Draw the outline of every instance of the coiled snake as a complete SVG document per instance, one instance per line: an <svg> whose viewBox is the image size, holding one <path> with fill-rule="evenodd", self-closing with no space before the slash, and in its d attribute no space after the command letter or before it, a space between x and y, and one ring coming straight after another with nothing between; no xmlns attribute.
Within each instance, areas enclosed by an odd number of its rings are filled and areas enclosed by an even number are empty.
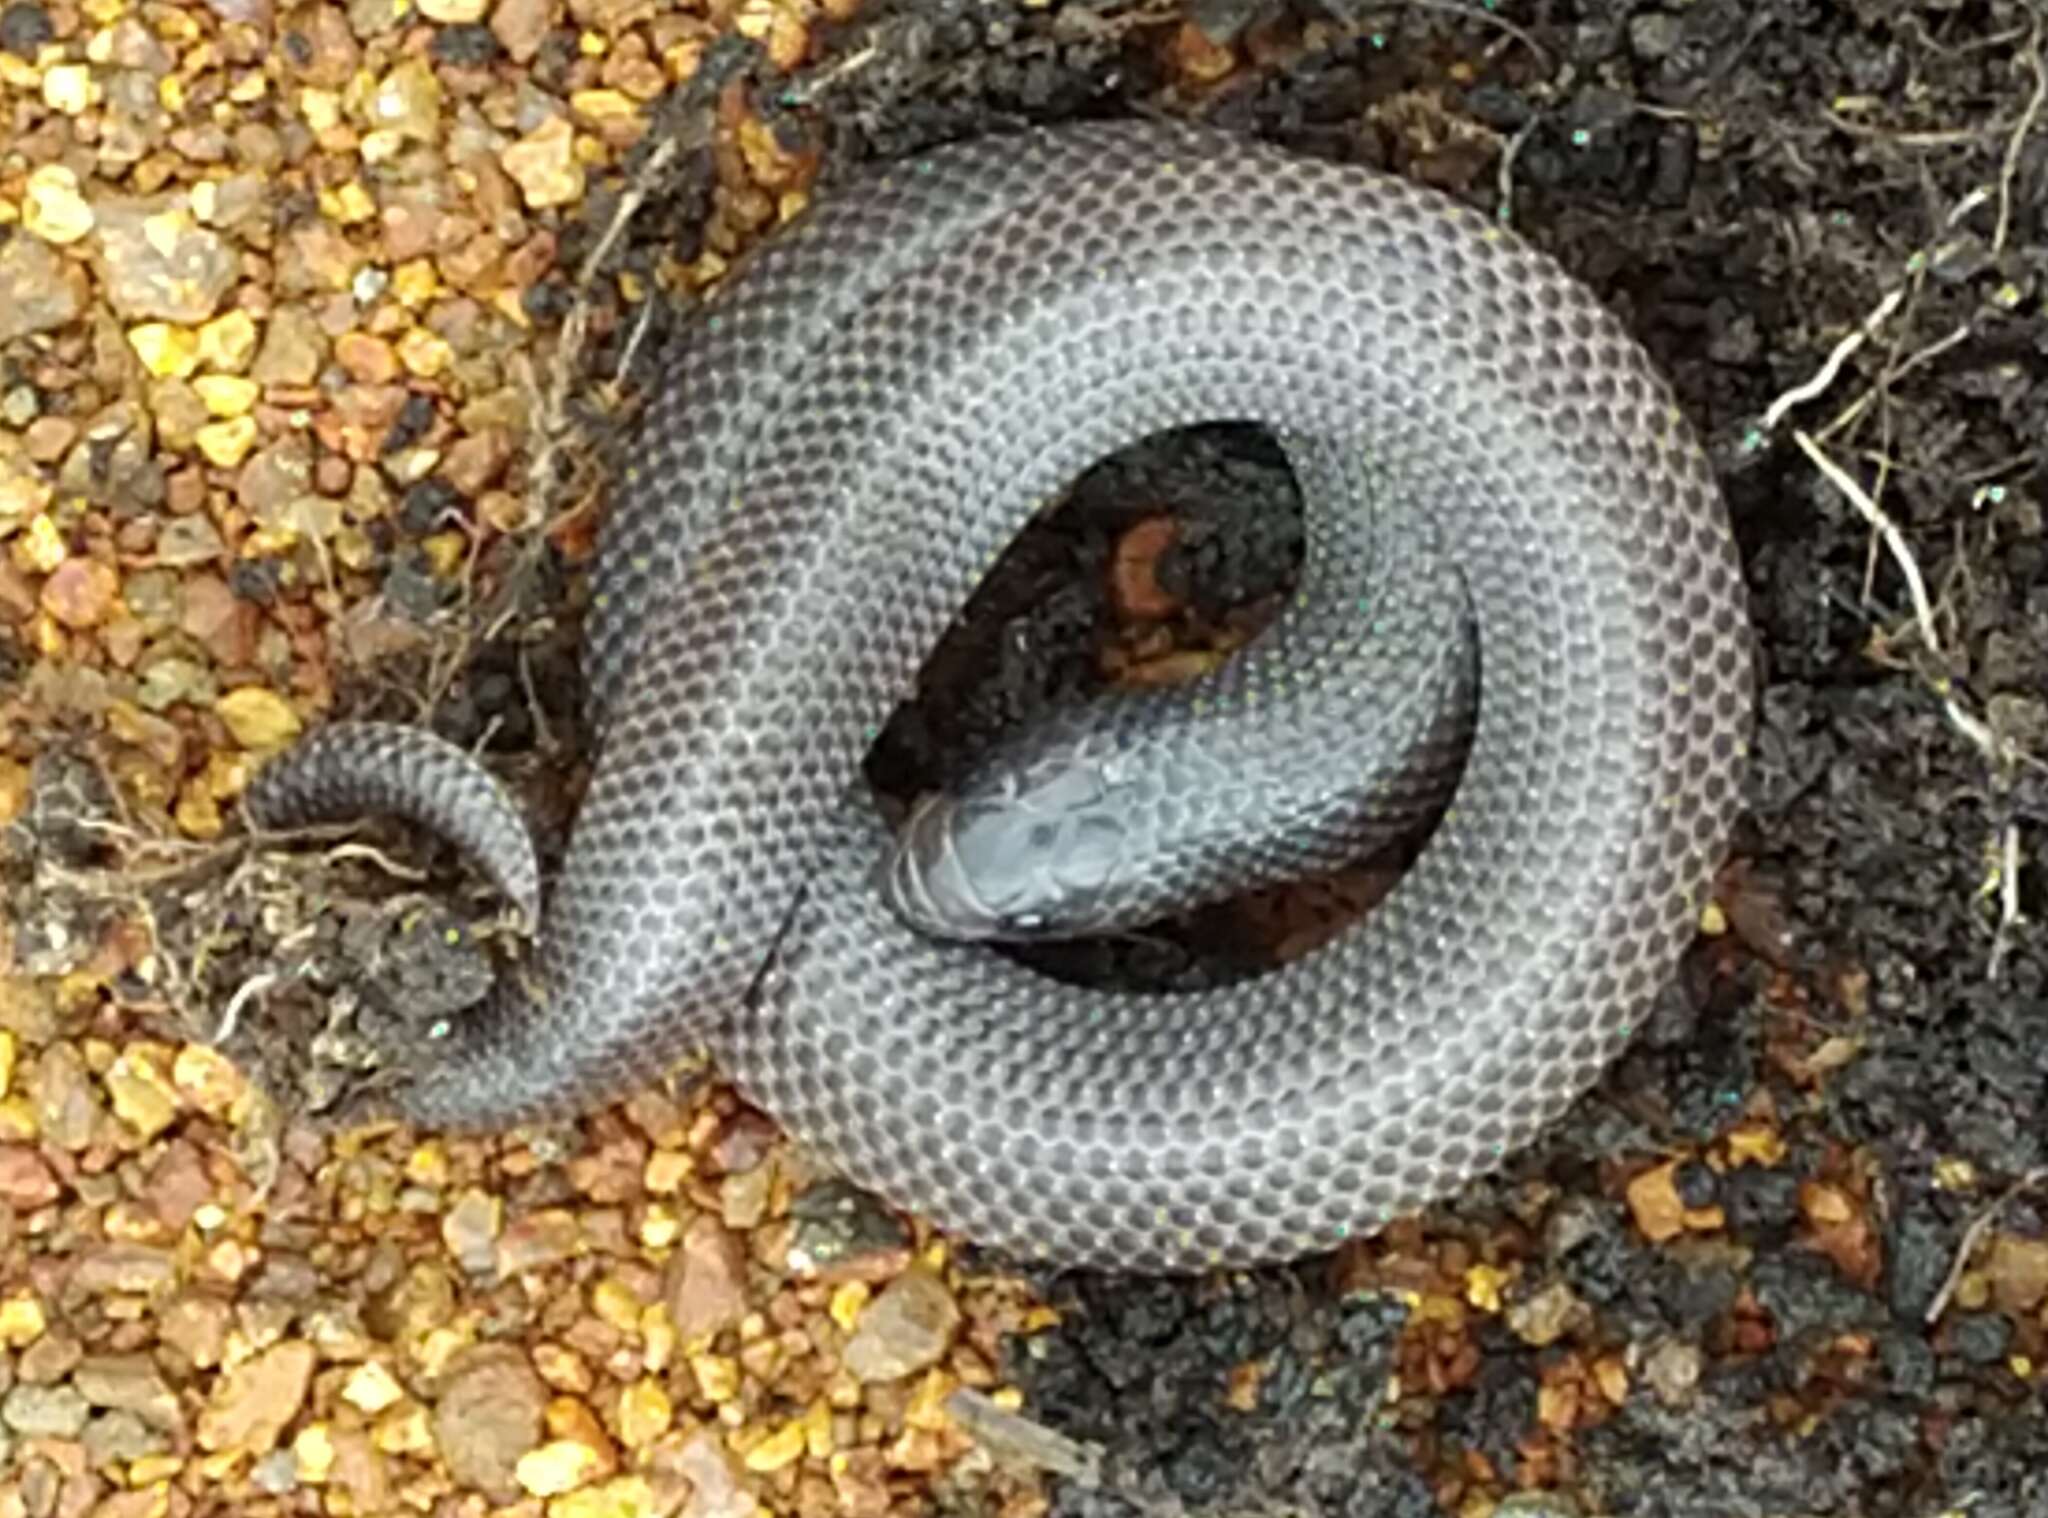
<svg viewBox="0 0 2048 1518"><path fill-rule="evenodd" d="M1121 122L1035 131L936 150L818 204L784 229L709 302L653 397L600 549L586 663L598 740L594 772L530 967L454 1028L397 1099L422 1124L486 1129L585 1109L705 1043L738 1087L852 1179L977 1241L1058 1262L1165 1271L1297 1257L1442 1197L1530 1139L1594 1081L1646 1010L1694 927L1736 815L1752 698L1746 603L1722 503L1704 454L1647 357L1585 290L1508 231L1424 188L1199 129ZM1020 525L1090 463L1151 433L1215 419L1261 423L1283 442L1303 487L1311 539L1296 599L1252 649L1192 688L1114 699L1021 740L963 795L924 808L886 876L891 840L858 788L861 757L951 617ZM1085 991L906 924L906 911L959 936L1087 929L1324 863L1417 813L1454 780L1451 806L1392 895L1330 945L1258 979L1189 996ZM462 841L530 914L540 910L532 843L503 789L463 753L402 727L332 724L259 775L249 813L264 826L390 809Z"/></svg>

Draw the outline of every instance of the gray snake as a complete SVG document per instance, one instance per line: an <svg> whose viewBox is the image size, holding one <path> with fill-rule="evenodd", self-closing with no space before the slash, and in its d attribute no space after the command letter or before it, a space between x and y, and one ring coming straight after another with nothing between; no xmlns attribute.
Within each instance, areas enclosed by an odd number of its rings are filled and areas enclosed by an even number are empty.
<svg viewBox="0 0 2048 1518"><path fill-rule="evenodd" d="M1747 607L1722 501L1702 450L1647 356L1585 289L1505 228L1422 187L1201 129L1120 122L1035 131L933 150L813 206L769 241L708 301L653 394L600 545L585 660L597 744L592 777L528 967L450 1030L395 1098L397 1114L430 1126L488 1129L586 1110L705 1046L740 1090L847 1177L974 1240L1042 1260L1161 1272L1280 1261L1365 1233L1495 1167L1588 1089L1643 1016L1694 930L1737 813L1752 701ZM1019 527L1090 463L1149 434L1215 419L1260 423L1282 442L1302 484L1310 537L1299 590L1274 626L1213 676L1172 694L1122 695L1022 739L959 795L924 808L898 851L859 787L861 757L952 617ZM1450 806L1391 895L1327 947L1240 985L1176 996L1087 990L1050 980L967 938L1088 929L1326 863L1424 810L1450 784ZM458 839L529 914L541 909L532 843L502 787L469 756L402 726L329 724L259 774L247 810L263 827L380 808Z"/></svg>

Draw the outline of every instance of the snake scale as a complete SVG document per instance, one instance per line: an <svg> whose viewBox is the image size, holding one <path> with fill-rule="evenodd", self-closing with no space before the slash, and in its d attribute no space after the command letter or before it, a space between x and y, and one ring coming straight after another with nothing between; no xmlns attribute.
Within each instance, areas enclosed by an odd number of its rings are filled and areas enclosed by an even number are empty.
<svg viewBox="0 0 2048 1518"><path fill-rule="evenodd" d="M507 793L475 759L421 732L388 724L329 724L262 771L248 800L259 827L387 810L460 842L540 925L532 963L442 1037L394 1098L395 1112L425 1125L486 1130L586 1110L705 1046L742 1091L851 1179L978 1242L1046 1261L1160 1273L1297 1258L1443 1197L1529 1140L1592 1084L1646 1012L1695 927L1736 818L1753 699L1746 601L1723 503L1704 453L1647 356L1585 289L1506 229L1428 189L1201 128L1119 121L1034 130L939 148L818 201L739 267L697 316L652 396L599 548L585 662L597 744L592 778L543 918L533 845ZM1301 481L1309 539L1297 595L1248 651L1189 688L1112 697L995 756L988 774L921 810L899 844L860 789L861 758L940 635L1015 532L1091 463L1148 435L1223 419L1266 427ZM1178 995L1086 990L1031 972L975 938L1079 930L1326 862L1449 786L1451 804L1390 896L1326 947L1239 985Z"/></svg>

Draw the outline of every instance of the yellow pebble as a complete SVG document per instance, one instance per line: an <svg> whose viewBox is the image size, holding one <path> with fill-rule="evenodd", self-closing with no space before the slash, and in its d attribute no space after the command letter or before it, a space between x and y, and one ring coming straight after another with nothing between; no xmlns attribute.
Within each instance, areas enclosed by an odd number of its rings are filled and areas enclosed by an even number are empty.
<svg viewBox="0 0 2048 1518"><path fill-rule="evenodd" d="M673 1404L659 1381L645 1376L623 1390L620 1395L618 1413L619 1437L628 1448L637 1449L650 1445L669 1430L673 1422Z"/></svg>
<svg viewBox="0 0 2048 1518"><path fill-rule="evenodd" d="M178 1093L165 1067L164 1055L138 1042L123 1050L103 1077L117 1118L146 1138L153 1138L176 1120L179 1104Z"/></svg>
<svg viewBox="0 0 2048 1518"><path fill-rule="evenodd" d="M635 102L622 92L614 89L603 88L577 91L570 95L570 106L579 114L590 120L632 119L639 109Z"/></svg>
<svg viewBox="0 0 2048 1518"><path fill-rule="evenodd" d="M434 1448L434 1436L427 1409L419 1403L411 1403L379 1417L373 1432L373 1441L380 1450L388 1454L415 1454L424 1453Z"/></svg>
<svg viewBox="0 0 2048 1518"><path fill-rule="evenodd" d="M197 349L200 360L207 368L228 373L238 373L248 365L256 349L258 335L255 321L248 312L236 308L197 328Z"/></svg>
<svg viewBox="0 0 2048 1518"><path fill-rule="evenodd" d="M40 1337L47 1327L47 1316L39 1299L26 1290L0 1301L0 1344L10 1349L20 1349Z"/></svg>
<svg viewBox="0 0 2048 1518"><path fill-rule="evenodd" d="M807 1446L807 1434L804 1420L798 1419L786 1424L746 1452L744 1462L749 1470L765 1473L781 1470L804 1456Z"/></svg>
<svg viewBox="0 0 2048 1518"><path fill-rule="evenodd" d="M316 134L328 131L339 124L342 118L342 101L338 93L306 87L299 92L299 110L307 125Z"/></svg>
<svg viewBox="0 0 2048 1518"><path fill-rule="evenodd" d="M521 1456L515 1465L515 1476L521 1486L532 1495L546 1497L565 1493L585 1484L600 1465L598 1453L585 1444L571 1438L545 1443Z"/></svg>
<svg viewBox="0 0 2048 1518"><path fill-rule="evenodd" d="M224 821L217 801L197 781L188 781L180 790L173 811L173 818L184 835L199 841L209 841L219 837L224 830Z"/></svg>
<svg viewBox="0 0 2048 1518"><path fill-rule="evenodd" d="M810 1405L801 1421L804 1427L807 1453L813 1458L824 1459L834 1454L833 1411L828 1398L818 1397Z"/></svg>
<svg viewBox="0 0 2048 1518"><path fill-rule="evenodd" d="M592 1306L597 1316L622 1333L637 1333L642 1306L640 1300L624 1282L614 1275L599 1281L592 1291Z"/></svg>
<svg viewBox="0 0 2048 1518"><path fill-rule="evenodd" d="M336 1454L329 1426L323 1422L315 1422L302 1429L294 1439L292 1446L298 1480L312 1484L324 1483L332 1472Z"/></svg>
<svg viewBox="0 0 2048 1518"><path fill-rule="evenodd" d="M904 1421L909 1427L937 1431L945 1429L951 1420L945 1406L946 1400L957 1385L956 1379L944 1369L934 1368L925 1374L905 1408Z"/></svg>
<svg viewBox="0 0 2048 1518"><path fill-rule="evenodd" d="M649 1158L643 1172L643 1183L649 1191L659 1195L673 1195L695 1171L694 1158L685 1151L657 1149Z"/></svg>
<svg viewBox="0 0 2048 1518"><path fill-rule="evenodd" d="M246 459L257 441L258 427L253 417L244 415L208 424L197 429L193 438L194 445L209 462L220 468L236 468Z"/></svg>
<svg viewBox="0 0 2048 1518"><path fill-rule="evenodd" d="M284 697L264 687L250 686L236 689L221 696L215 703L215 711L236 742L246 749L263 750L282 746L298 736L303 725L298 713Z"/></svg>
<svg viewBox="0 0 2048 1518"><path fill-rule="evenodd" d="M26 532L22 534L17 547L18 553L28 571L47 575L54 572L70 554L63 535L48 513L44 511L32 519Z"/></svg>
<svg viewBox="0 0 2048 1518"><path fill-rule="evenodd" d="M400 337L396 345L397 356L407 370L418 378L432 378L444 371L453 358L453 350L445 340L424 328L412 328Z"/></svg>
<svg viewBox="0 0 2048 1518"><path fill-rule="evenodd" d="M553 1499L547 1505L547 1518L654 1518L657 1510L652 1487L646 1477L627 1475ZM756 1507L755 1512L765 1514L767 1509Z"/></svg>
<svg viewBox="0 0 2048 1518"><path fill-rule="evenodd" d="M1476 1264L1466 1271L1466 1299L1473 1306L1489 1313L1498 1313L1502 1306L1500 1288L1511 1279L1511 1273L1486 1264Z"/></svg>
<svg viewBox="0 0 2048 1518"><path fill-rule="evenodd" d="M131 328L127 335L131 347L146 369L158 378L186 378L195 372L200 362L199 339L192 330L160 322L149 322Z"/></svg>
<svg viewBox="0 0 2048 1518"><path fill-rule="evenodd" d="M402 263L393 271L391 289L394 296L404 307L413 308L423 305L434 298L440 291L440 281L436 267L431 259L421 258Z"/></svg>
<svg viewBox="0 0 2048 1518"><path fill-rule="evenodd" d="M453 574L462 564L470 546L468 538L460 532L450 531L435 534L421 541L421 547L434 573L442 578Z"/></svg>
<svg viewBox="0 0 2048 1518"><path fill-rule="evenodd" d="M406 1178L417 1185L436 1187L445 1185L451 1177L452 1169L447 1146L438 1139L431 1139L416 1146L408 1156L405 1167Z"/></svg>
<svg viewBox="0 0 2048 1518"><path fill-rule="evenodd" d="M701 1392L705 1398L715 1404L731 1401L739 1391L741 1377L739 1363L730 1357L710 1354L700 1354L689 1357L689 1366Z"/></svg>
<svg viewBox="0 0 2048 1518"><path fill-rule="evenodd" d="M849 1333L853 1331L862 1310L871 1296L871 1289L865 1281L852 1280L844 1283L835 1290L829 1305L830 1316L841 1329Z"/></svg>
<svg viewBox="0 0 2048 1518"><path fill-rule="evenodd" d="M355 225L369 220L377 214L375 201L359 181L351 180L335 189L321 192L319 199L323 214L342 225Z"/></svg>
<svg viewBox="0 0 2048 1518"><path fill-rule="evenodd" d="M126 1478L131 1488L139 1489L170 1480L181 1472L185 1464L183 1457L172 1454L164 1453L142 1456L131 1462L126 1471Z"/></svg>
<svg viewBox="0 0 2048 1518"><path fill-rule="evenodd" d="M212 415L218 418L229 419L246 415L260 398L261 388L256 382L242 375L222 374L204 374L192 380L192 388Z"/></svg>
<svg viewBox="0 0 2048 1518"><path fill-rule="evenodd" d="M657 1303L650 1306L642 1316L643 1362L650 1371L661 1372L672 1362L676 1351L678 1338L671 1313L666 1303Z"/></svg>
<svg viewBox="0 0 2048 1518"><path fill-rule="evenodd" d="M639 1232L641 1244L648 1249L664 1249L673 1245L682 1233L681 1223L675 1209L663 1202L655 1202L648 1205L642 1217Z"/></svg>
<svg viewBox="0 0 2048 1518"><path fill-rule="evenodd" d="M54 244L69 244L84 238L95 225L94 211L81 193L76 175L70 168L60 164L47 164L30 173L25 186L22 207L22 224L32 234Z"/></svg>
<svg viewBox="0 0 2048 1518"><path fill-rule="evenodd" d="M6 1095L10 1089L13 1076L18 1060L18 1043L16 1034L12 1030L0 1029L0 1096Z"/></svg>
<svg viewBox="0 0 2048 1518"><path fill-rule="evenodd" d="M194 1106L214 1117L223 1117L248 1090L240 1069L214 1049L200 1044L187 1044L178 1051L172 1066L173 1083Z"/></svg>
<svg viewBox="0 0 2048 1518"><path fill-rule="evenodd" d="M42 77L42 92L45 105L66 115L79 116L94 103L100 92L92 80L90 66L83 64L62 64L48 70Z"/></svg>
<svg viewBox="0 0 2048 1518"><path fill-rule="evenodd" d="M364 1412L374 1415L394 1405L404 1397L404 1389L381 1361L366 1361L351 1373L341 1392L343 1399Z"/></svg>

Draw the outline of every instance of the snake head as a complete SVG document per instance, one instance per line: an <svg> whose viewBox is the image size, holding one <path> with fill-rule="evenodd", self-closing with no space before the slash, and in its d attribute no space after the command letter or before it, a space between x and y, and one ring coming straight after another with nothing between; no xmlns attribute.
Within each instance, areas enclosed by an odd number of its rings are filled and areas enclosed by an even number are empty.
<svg viewBox="0 0 2048 1518"><path fill-rule="evenodd" d="M1125 857L1128 835L1116 805L1119 787L1111 774L1084 754L1068 750L1057 764L1041 763L1022 770L1005 766L984 774L957 794L928 795L919 801L900 832L882 876L882 890L892 909L913 928L936 938L965 941L1023 941L1086 936L1093 931Z"/></svg>

